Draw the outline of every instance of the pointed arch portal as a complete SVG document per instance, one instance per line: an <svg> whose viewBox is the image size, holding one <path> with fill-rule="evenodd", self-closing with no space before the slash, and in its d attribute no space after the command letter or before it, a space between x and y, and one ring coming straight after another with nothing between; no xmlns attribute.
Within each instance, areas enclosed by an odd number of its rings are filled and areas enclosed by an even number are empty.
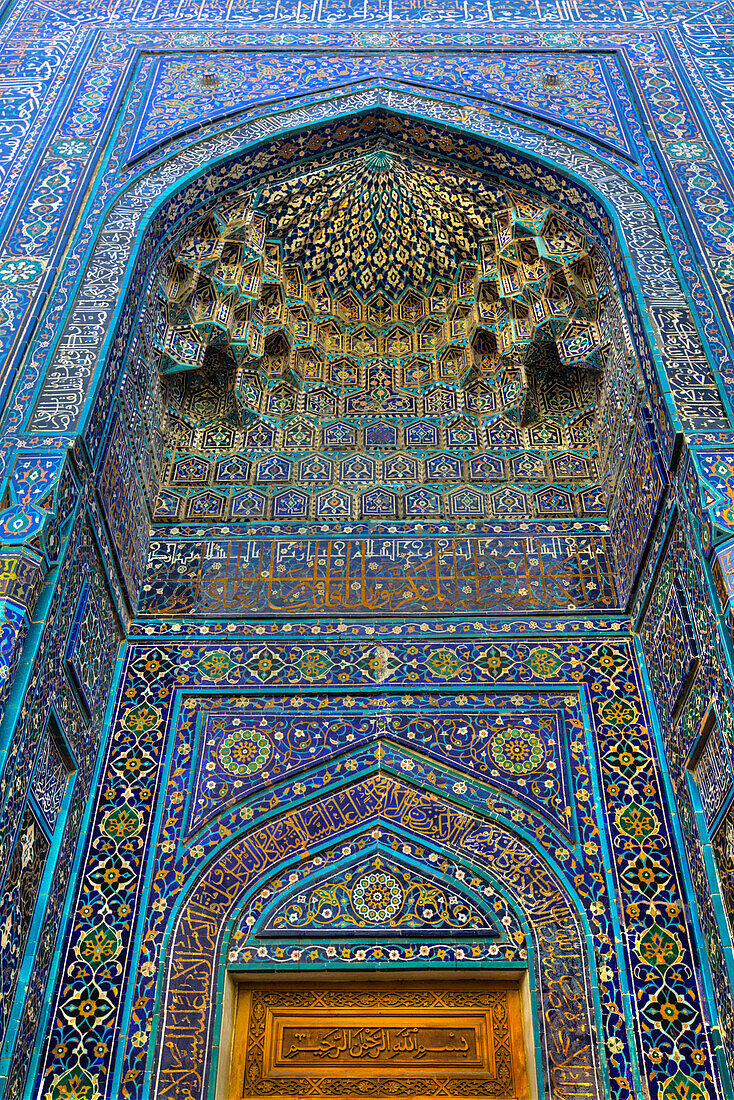
<svg viewBox="0 0 734 1100"><path fill-rule="evenodd" d="M418 613L435 610L568 610L586 605L608 610L625 606L664 481L654 453L670 457L678 421L672 400L661 388L659 355L645 306L680 309L685 300L652 209L628 179L576 148L483 117L477 122L492 138L419 117L428 105L406 96L402 114L377 107L325 120L334 103L203 139L134 177L113 203L88 253L87 267L28 426L37 431L83 429L96 456L122 363L127 363L140 408L167 407L162 440L139 434L132 448L121 426L112 429L98 479L102 504L130 602L148 615L163 607L183 614L360 611L349 595L350 568L375 577L362 609ZM216 546L191 559L191 583L171 585L169 542L150 542L150 523L224 524L320 523L362 532L396 519L406 533L426 521L462 533L472 523L511 525L551 517L590 525L583 539L568 530L565 544L527 544L545 579L519 598L471 540L459 549L467 570L439 561L436 581L419 577L412 593L385 581L382 554L333 573L336 557L325 542L320 552L332 582L314 586L289 565L283 588L277 546ZM436 255L420 286L386 290L425 229ZM346 263L328 232L328 210L345 209L362 259ZM93 304L99 327L80 353L74 333ZM224 587L206 580L222 553L237 564ZM99 357L106 362L93 412L88 380ZM413 234L386 247L381 227L399 223ZM377 198L388 202L370 229L366 211ZM128 250L137 257L118 278L111 268ZM654 395L647 421L639 415L643 388ZM459 582L467 574L480 576L474 597ZM412 563L398 552L398 573L410 572ZM630 512L639 514L631 540L627 522ZM308 600L294 602L289 593L309 590ZM634 422L631 447L620 445Z"/></svg>
<svg viewBox="0 0 734 1100"><path fill-rule="evenodd" d="M82 275L27 428L81 432L97 470L95 489L135 622L116 701L108 766L80 888L81 946L63 960L70 989L90 953L109 951L84 995L113 1021L124 968L131 1025L110 1086L150 1089L158 1099L224 1100L234 1032L235 1092L272 1096L284 1079L299 1083L330 1043L323 1004L360 1028L358 1012L395 1010L380 1032L380 1053L457 1052L437 1038L405 1039L406 1010L426 1011L473 1050L466 998L486 1024L489 994L526 1000L507 1071L521 1081L522 1044L533 1098L606 1097L612 1079L640 1092L639 1057L657 1033L670 1050L695 1014L683 1005L697 979L696 947L681 914L685 894L634 645L621 624L664 491L679 422L653 334L654 311L688 308L655 213L620 157L612 168L581 147L482 113L458 126L454 109L406 92L386 107L375 89L338 97L158 150L129 167L125 191L104 196L106 213L74 258ZM434 1001L386 1003L383 973L422 996L433 981ZM582 611L593 620L589 638L567 637L555 616ZM368 1004L338 1001L344 973L356 974ZM98 323L81 353L74 333L92 304ZM57 1100L78 1070L50 1070L49 1096ZM438 1095L474 1095L444 1066ZM55 1022L58 1051L76 1008L65 1001ZM103 1070L91 1060L78 1071L92 1097ZM673 1100L682 1068L661 1081L660 1100ZM374 1096L406 1094L404 1082L387 1077ZM245 990L236 1031L231 1022L235 982ZM298 1038L295 1007L302 1010L314 1041ZM134 930L123 890L140 899ZM100 897L104 923L85 930ZM269 981L296 998L275 1003Z"/></svg>
<svg viewBox="0 0 734 1100"><path fill-rule="evenodd" d="M377 868L402 904L409 893L456 897L457 881L475 915L484 907L486 927L472 929L465 951L456 948L457 936L445 930L431 955L435 966L443 942L451 943L458 957L482 967L488 980L492 968L519 976L530 968L542 1073L552 1097L565 1095L570 1082L596 1096L603 1096L583 922L568 887L526 841L502 826L391 778L379 775L352 785L229 846L200 878L182 906L173 930L162 1023L159 1096L200 1095L211 1069L212 1046L192 1037L214 1029L222 979L222 959L228 959L230 971L266 971L278 961L285 971L321 970L331 956L339 961L339 948L333 946L333 917L322 916L318 931L303 920L303 911L323 889L321 867L329 867L330 892L350 890L356 853L364 853L357 881L363 884ZM370 929L363 953L367 967L378 969L380 959L400 954L402 966L419 972L426 950L403 942L398 953L398 925L385 914L379 944L372 942L377 932ZM304 927L289 923L284 941L267 922L252 916L275 894L280 900L288 889L293 893L279 907L299 914ZM437 935L428 918L415 912L412 933L419 940ZM340 929L359 945L365 944L365 926ZM181 1017L187 1018L187 1037L178 1036Z"/></svg>

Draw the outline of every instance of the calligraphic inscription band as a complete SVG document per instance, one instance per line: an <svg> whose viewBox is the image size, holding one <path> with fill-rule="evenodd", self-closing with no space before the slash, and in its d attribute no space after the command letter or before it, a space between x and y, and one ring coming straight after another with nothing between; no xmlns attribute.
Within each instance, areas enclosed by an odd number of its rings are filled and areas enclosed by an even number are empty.
<svg viewBox="0 0 734 1100"><path fill-rule="evenodd" d="M382 613L460 610L496 612L519 610L565 610L570 606L617 607L619 602L610 568L611 552L604 537L497 537L488 538L404 539L303 539L211 541L184 543L163 540L152 543L139 610L143 614L220 614L234 617L253 612L323 613L339 611Z"/></svg>
<svg viewBox="0 0 734 1100"><path fill-rule="evenodd" d="M490 1072L488 1035L491 1029L491 1020L485 1012L469 1017L435 1019L433 1013L412 1013L409 1023L404 1013L397 1017L383 1017L380 1013L366 1011L355 1017L340 1018L338 1026L334 1026L334 1017L325 1018L323 1013L302 1013L297 1017L271 1012L273 1032L271 1071L301 1073L304 1068L313 1069L338 1061L340 1074L361 1076L365 1070L375 1066L410 1066L412 1072L430 1073L445 1067Z"/></svg>

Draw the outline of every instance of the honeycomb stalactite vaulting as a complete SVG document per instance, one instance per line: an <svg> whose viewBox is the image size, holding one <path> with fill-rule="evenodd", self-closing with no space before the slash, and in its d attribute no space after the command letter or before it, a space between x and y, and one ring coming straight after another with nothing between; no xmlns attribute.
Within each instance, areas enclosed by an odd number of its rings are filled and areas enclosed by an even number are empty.
<svg viewBox="0 0 734 1100"><path fill-rule="evenodd" d="M598 440L611 377L629 370L629 346L604 258L585 232L557 209L516 190L404 155L379 143L359 156L270 184L213 209L171 249L158 271L151 297L150 349L158 361L168 412L168 461L155 519L222 517L223 500L232 519L447 518L557 514L582 517L605 514L614 454Z"/></svg>

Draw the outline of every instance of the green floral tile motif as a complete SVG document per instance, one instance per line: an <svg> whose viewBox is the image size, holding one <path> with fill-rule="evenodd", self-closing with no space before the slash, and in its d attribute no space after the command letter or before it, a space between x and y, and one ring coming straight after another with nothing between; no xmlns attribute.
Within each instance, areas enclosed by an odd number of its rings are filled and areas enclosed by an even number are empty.
<svg viewBox="0 0 734 1100"><path fill-rule="evenodd" d="M247 775L261 770L270 757L273 747L271 742L265 734L256 730L235 730L222 739L217 751L217 755L222 766L226 771L234 775Z"/></svg>
<svg viewBox="0 0 734 1100"><path fill-rule="evenodd" d="M534 673L545 678L552 678L562 665L562 660L556 653L549 649L539 647L532 650L528 660L528 664Z"/></svg>
<svg viewBox="0 0 734 1100"><path fill-rule="evenodd" d="M347 852L331 851L327 874L315 864L302 866L293 881L277 881L246 906L231 937L229 962L244 965L253 958L283 958L284 935L291 939L286 954L293 950L300 937L308 934L326 950L333 936L353 935L361 939L387 945L388 958L407 958L406 951L417 952L419 943L432 940L439 944L449 935L467 941L467 949L487 958L524 959L516 919L485 879L465 875L458 866L448 878L448 866L438 875L427 851L401 842L395 833L388 843L372 844L368 838L357 839ZM408 846L413 860L400 862ZM377 848L379 854L364 858L371 848Z"/></svg>
<svg viewBox="0 0 734 1100"><path fill-rule="evenodd" d="M392 920L403 905L403 892L397 880L391 875L384 872L372 872L358 879L352 890L352 905L359 916L373 924Z"/></svg>
<svg viewBox="0 0 734 1100"><path fill-rule="evenodd" d="M228 654L221 650L208 654L198 665L199 670L210 679L217 682L225 677L232 667L236 667Z"/></svg>
<svg viewBox="0 0 734 1100"><path fill-rule="evenodd" d="M426 665L436 676L448 680L454 677L462 667L464 663L457 655L449 650L443 649L438 649L426 660Z"/></svg>
<svg viewBox="0 0 734 1100"><path fill-rule="evenodd" d="M491 742L490 751L493 761L506 772L524 774L538 770L544 761L546 754L545 746L540 738L530 730L519 728L512 728L496 733Z"/></svg>
<svg viewBox="0 0 734 1100"><path fill-rule="evenodd" d="M451 695L429 707L422 705L419 719L412 716L415 701L412 696L389 696L389 707L367 706L362 698L356 712L341 707L337 696L326 695L315 712L311 701L274 695L266 712L259 709L256 696L215 696L197 703L198 751L188 831L195 831L212 814L220 813L223 805L235 804L245 795L321 762L338 761L345 748L368 755L377 740L402 773L407 774L418 768L411 755L418 749L438 760L458 762L478 777L506 786L518 775L529 783L528 793L565 830L568 826L568 764L564 748L566 723L579 721L574 701L563 701L563 715L538 707L539 696L530 694L524 697L520 708L500 697L485 697L485 705L456 712ZM354 759L333 764L340 773L363 766ZM310 663L319 652L308 651Z"/></svg>
<svg viewBox="0 0 734 1100"><path fill-rule="evenodd" d="M332 666L332 662L326 652L314 650L305 652L298 662L297 666L304 677L310 680L317 680L322 678L328 673Z"/></svg>
<svg viewBox="0 0 734 1100"><path fill-rule="evenodd" d="M425 643L420 639L393 639L378 660L391 668L388 682L374 681L375 644L368 641L201 643L170 647L171 667L152 685L145 681L144 643L132 648L115 728L128 739L110 757L98 834L108 846L103 852L91 839L79 909L79 948L58 1013L81 1038L86 1033L79 1012L86 1012L101 1042L114 989L104 976L128 948L130 900L144 864L153 876L144 943L159 944L174 894L186 902L170 951L195 953L197 912L227 883L219 921L237 910L220 947L233 968L416 966L427 959L433 967L524 966L545 950L539 997L555 998L555 948L527 939L539 906L548 906L572 953L563 957L563 974L591 972L606 991L601 1016L574 978L572 1000L564 1011L575 1012L586 1049L598 1036L617 1075L630 1073L614 945L623 936L623 963L650 1034L669 1051L659 1084L669 1080L671 1057L687 1067L705 1046L689 929L680 919L682 887L631 642L623 637L607 641L553 638L540 646L522 641ZM142 1016L128 1057L146 1048L147 1020L168 1035L168 1006L156 1024L151 1015L159 965L145 951L138 961L136 995ZM164 789L156 769L118 769L116 761L140 759L141 755L181 761ZM168 808L152 846L127 848L152 834L146 793L155 790ZM223 651L231 657L226 692L209 672L206 656ZM156 726L128 721L130 693L160 716ZM291 685L260 690L262 674L274 668ZM591 962L577 920L582 909L595 946ZM613 847L611 896L600 823ZM203 1006L217 993L204 984L197 992ZM577 1073L585 1064L581 1045L572 1053ZM195 872L191 893L182 891L189 867Z"/></svg>

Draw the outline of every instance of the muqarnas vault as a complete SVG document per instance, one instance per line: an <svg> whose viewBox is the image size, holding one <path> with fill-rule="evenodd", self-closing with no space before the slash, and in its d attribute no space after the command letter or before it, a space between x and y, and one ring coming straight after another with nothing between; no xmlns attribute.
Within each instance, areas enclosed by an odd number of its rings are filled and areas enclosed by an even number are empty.
<svg viewBox="0 0 734 1100"><path fill-rule="evenodd" d="M2 417L0 747L0 1091L5 1100L255 1100L435 1098L719 1100L734 1095L734 748L734 440L731 5L686 2L420 4L152 3L15 1L3 12L0 284Z"/></svg>

